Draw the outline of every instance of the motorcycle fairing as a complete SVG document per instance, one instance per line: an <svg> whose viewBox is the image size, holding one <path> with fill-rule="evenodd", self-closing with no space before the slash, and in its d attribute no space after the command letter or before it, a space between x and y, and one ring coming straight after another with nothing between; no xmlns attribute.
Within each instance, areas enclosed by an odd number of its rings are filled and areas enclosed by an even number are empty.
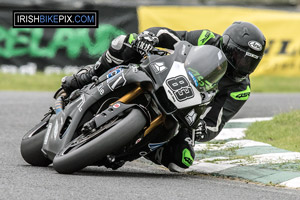
<svg viewBox="0 0 300 200"><path fill-rule="evenodd" d="M82 125L81 121L87 121L93 117L93 113L88 112L90 107L98 102L103 98L112 92L125 85L136 84L151 84L151 80L144 72L140 70L136 70L136 66L126 66L117 72L119 73L113 73L110 71L102 75L99 79L102 82L88 84L80 90L74 91L71 95L71 97L73 93L77 93L71 101L62 111L55 115L50 118L42 150L48 157L48 158L52 160L56 154L58 152L68 144L74 137L79 126ZM112 74L109 77L108 74ZM84 117L87 120L83 120Z"/></svg>
<svg viewBox="0 0 300 200"><path fill-rule="evenodd" d="M166 79L163 84L163 86L167 94L168 99L179 109L194 106L201 104L201 100L202 100L201 96L197 89L192 85L191 85L189 81L188 76L184 67L184 63L182 63L175 61L172 66L171 69L168 74Z"/></svg>

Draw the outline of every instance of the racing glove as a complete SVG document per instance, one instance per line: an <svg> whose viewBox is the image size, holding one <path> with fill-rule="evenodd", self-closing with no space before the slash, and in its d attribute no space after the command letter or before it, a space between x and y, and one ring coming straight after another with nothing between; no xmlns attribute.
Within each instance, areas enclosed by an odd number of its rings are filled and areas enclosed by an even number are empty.
<svg viewBox="0 0 300 200"><path fill-rule="evenodd" d="M201 142L203 140L207 137L207 131L206 122L203 120L201 120L198 125L197 129L195 131L195 139L197 142Z"/></svg>
<svg viewBox="0 0 300 200"><path fill-rule="evenodd" d="M132 43L133 48L139 53L140 53L140 55L144 56L152 50L159 41L158 37L156 37L154 33L146 31L144 31L136 37L136 38Z"/></svg>

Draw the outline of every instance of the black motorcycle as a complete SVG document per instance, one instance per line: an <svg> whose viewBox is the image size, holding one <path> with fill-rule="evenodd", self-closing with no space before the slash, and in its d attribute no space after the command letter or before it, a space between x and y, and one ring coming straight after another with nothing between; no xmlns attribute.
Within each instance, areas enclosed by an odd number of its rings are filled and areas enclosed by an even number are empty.
<svg viewBox="0 0 300 200"><path fill-rule="evenodd" d="M93 82L71 93L67 98L61 89L56 94L55 108L51 108L39 124L25 134L21 143L21 153L25 161L34 166L47 166L52 163L55 170L60 173L72 173L80 170L88 166L104 166L116 169L127 161L131 161L148 154L166 143L175 136L182 127L189 128L193 134L199 122L201 114L205 111L206 106L213 98L217 91L217 84L226 71L227 61L222 51L213 46L192 46L189 42L182 41L175 44L173 53L156 49L142 60L141 64L131 64L118 66L108 71L100 77L93 77Z"/></svg>

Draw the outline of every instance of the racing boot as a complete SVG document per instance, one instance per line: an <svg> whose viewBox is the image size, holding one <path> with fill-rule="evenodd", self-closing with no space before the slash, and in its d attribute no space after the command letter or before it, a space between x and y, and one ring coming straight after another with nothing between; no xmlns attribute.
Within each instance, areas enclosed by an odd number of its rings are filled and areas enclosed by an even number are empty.
<svg viewBox="0 0 300 200"><path fill-rule="evenodd" d="M97 61L95 65L90 65L86 66L80 70L80 71L75 74L71 76L66 76L62 78L62 82L61 86L67 94L69 96L74 90L79 89L80 89L84 86L92 82L92 78L95 76L100 76L110 69L110 67L106 67L105 65L102 65L100 61Z"/></svg>
<svg viewBox="0 0 300 200"><path fill-rule="evenodd" d="M190 137L189 131L185 129L181 129L179 133L166 144L145 156L145 158L146 158L157 164L161 164L168 168L171 172L184 172L185 169L189 168L192 164L194 160L195 156L195 154L194 150L192 146L192 141Z"/></svg>

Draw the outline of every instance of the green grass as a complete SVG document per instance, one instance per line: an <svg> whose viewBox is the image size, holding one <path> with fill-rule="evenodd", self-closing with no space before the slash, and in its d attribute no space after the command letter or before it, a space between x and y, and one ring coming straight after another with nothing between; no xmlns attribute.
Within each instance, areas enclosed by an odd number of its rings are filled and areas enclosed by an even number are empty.
<svg viewBox="0 0 300 200"><path fill-rule="evenodd" d="M0 73L0 90L13 90L36 91L55 91L60 85L61 79L64 75L63 74L59 75L46 75L42 73L38 73L35 75L8 74L7 74ZM257 76L255 77L251 77L251 88L252 92L300 92L300 76L296 77L289 77L267 76Z"/></svg>
<svg viewBox="0 0 300 200"><path fill-rule="evenodd" d="M0 73L0 90L11 90L32 91L53 91L57 90L60 86L61 82L61 80L64 75L46 75L42 73L38 73L34 75L9 74L6 74Z"/></svg>
<svg viewBox="0 0 300 200"><path fill-rule="evenodd" d="M283 149L300 152L300 110L296 110L291 112L277 115L272 120L268 121L256 122L251 125L248 128L246 132L246 138L249 139L266 143L270 144L273 146Z"/></svg>
<svg viewBox="0 0 300 200"><path fill-rule="evenodd" d="M300 76L289 77L271 76L253 76L255 77L250 77L251 83L251 88L252 92L300 92Z"/></svg>

